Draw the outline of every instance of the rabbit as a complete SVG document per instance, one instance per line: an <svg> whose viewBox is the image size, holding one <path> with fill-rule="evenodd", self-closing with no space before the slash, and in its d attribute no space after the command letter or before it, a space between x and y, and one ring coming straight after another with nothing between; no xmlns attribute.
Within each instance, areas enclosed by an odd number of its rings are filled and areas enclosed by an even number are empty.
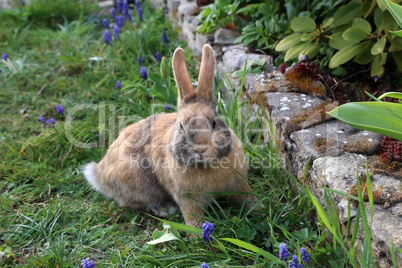
<svg viewBox="0 0 402 268"><path fill-rule="evenodd" d="M202 47L202 58L199 75L197 90L194 90L186 67L184 51L180 47L175 50L172 60L172 66L178 90L178 113L156 114L126 127L120 134L107 151L106 155L98 164L91 162L84 167L83 174L91 186L108 197L112 198L121 206L150 212L155 215L163 217L174 212L179 207L184 217L185 224L192 226L199 226L208 197L207 192L241 191L245 193L231 196L234 200L241 202L246 201L249 208L257 204L258 200L254 195L246 179L248 166L241 142L235 134L224 122L215 110L216 105L213 95L213 85L215 65L215 57L211 46L207 44ZM215 194L210 194L214 197L220 197Z"/></svg>

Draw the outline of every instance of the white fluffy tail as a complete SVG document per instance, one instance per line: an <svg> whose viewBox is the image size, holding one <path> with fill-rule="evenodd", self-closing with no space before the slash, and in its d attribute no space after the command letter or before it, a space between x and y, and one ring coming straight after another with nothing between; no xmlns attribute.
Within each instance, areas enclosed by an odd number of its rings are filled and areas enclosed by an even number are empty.
<svg viewBox="0 0 402 268"><path fill-rule="evenodd" d="M83 173L85 178L91 185L94 189L98 191L103 192L100 188L96 177L96 170L97 164L94 162L92 162L87 164L83 167L82 172Z"/></svg>

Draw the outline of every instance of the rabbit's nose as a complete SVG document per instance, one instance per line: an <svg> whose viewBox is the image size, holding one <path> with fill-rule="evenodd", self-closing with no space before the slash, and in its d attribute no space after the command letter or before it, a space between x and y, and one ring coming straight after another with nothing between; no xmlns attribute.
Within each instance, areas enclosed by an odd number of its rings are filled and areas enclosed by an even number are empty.
<svg viewBox="0 0 402 268"><path fill-rule="evenodd" d="M200 149L195 149L196 152L202 159L203 155L207 149L208 148L198 148Z"/></svg>

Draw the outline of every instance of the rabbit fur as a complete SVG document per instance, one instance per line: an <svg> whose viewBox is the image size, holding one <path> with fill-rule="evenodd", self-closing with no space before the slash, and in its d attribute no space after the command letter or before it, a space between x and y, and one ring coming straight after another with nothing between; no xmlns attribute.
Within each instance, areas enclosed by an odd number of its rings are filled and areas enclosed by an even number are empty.
<svg viewBox="0 0 402 268"><path fill-rule="evenodd" d="M213 86L215 63L214 53L210 45L204 45L202 52L202 57L197 90L194 90L185 64L184 49L176 48L172 60L173 71L178 89L178 113L156 114L126 127L109 148L105 156L98 164L91 162L84 167L83 174L92 187L108 197L112 198L121 206L141 210L146 210L158 216L164 216L175 211L179 206L187 225L198 226L202 217L204 205L208 202L206 192L240 191L250 193L230 196L235 200L240 202L247 201L249 207L259 200L254 197L246 179L248 166L246 157L242 148L242 144L232 130L228 128L215 110L216 105L213 96Z"/></svg>

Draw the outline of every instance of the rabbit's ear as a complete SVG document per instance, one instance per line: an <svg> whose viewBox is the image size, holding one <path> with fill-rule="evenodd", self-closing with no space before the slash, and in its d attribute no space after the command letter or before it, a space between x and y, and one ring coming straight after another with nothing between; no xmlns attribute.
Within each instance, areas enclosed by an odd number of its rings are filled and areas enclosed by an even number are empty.
<svg viewBox="0 0 402 268"><path fill-rule="evenodd" d="M195 96L195 92L191 82L185 62L185 57L184 52L182 48L178 47L175 51L172 60L172 65L174 76L178 90L178 106L179 106L191 98Z"/></svg>
<svg viewBox="0 0 402 268"><path fill-rule="evenodd" d="M212 48L209 44L205 44L202 49L202 58L199 76L197 89L196 94L202 97L207 100L212 99L213 93L214 76L215 68L215 57Z"/></svg>

